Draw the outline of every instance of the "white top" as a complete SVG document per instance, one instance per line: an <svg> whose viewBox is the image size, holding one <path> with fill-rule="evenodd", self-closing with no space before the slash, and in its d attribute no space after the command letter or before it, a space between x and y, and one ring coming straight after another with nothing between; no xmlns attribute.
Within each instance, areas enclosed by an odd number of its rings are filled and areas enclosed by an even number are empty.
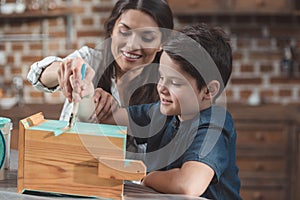
<svg viewBox="0 0 300 200"><path fill-rule="evenodd" d="M27 77L28 81L36 88L41 91L46 92L54 92L62 89L58 86L54 88L48 88L41 83L39 79L44 68L48 67L52 63L56 61L63 61L67 59L71 59L73 58L80 57L94 69L96 73L95 77L93 81L94 87L96 88L99 80L101 76L105 69L105 66L103 66L103 58L102 51L93 49L85 46L75 51L69 55L65 58L60 58L55 56L51 56L47 57L40 61L35 62L31 65L30 70ZM61 120L68 121L70 117L73 107L73 103L71 103L66 99L59 119ZM117 89L115 80L116 79L112 78L112 84L111 88L112 96L120 103L119 93ZM100 67L101 65L102 69L99 69Z"/></svg>

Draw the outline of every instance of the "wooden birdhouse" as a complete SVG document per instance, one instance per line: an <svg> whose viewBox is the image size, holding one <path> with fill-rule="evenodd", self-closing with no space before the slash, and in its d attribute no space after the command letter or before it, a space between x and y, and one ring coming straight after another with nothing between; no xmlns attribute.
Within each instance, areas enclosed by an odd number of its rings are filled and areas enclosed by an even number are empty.
<svg viewBox="0 0 300 200"><path fill-rule="evenodd" d="M146 168L142 161L130 160L125 159L126 137L127 127L114 125L83 123L77 122L72 129L64 130L68 122L55 120L46 120L41 112L20 121L19 127L18 166L18 192L33 191L81 196L101 197L115 199L122 199L123 194L124 180L140 180L145 176Z"/></svg>

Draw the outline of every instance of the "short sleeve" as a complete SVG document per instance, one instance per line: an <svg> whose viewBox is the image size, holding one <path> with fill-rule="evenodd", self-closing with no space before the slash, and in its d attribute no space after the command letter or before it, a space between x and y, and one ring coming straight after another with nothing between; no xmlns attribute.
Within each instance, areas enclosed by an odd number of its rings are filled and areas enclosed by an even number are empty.
<svg viewBox="0 0 300 200"><path fill-rule="evenodd" d="M167 120L167 117L165 116L160 113L160 106L159 102L157 103L147 104L130 106L127 108L129 116L129 128L130 128L133 135L136 139L139 144L147 142L148 139L156 135L164 128Z"/></svg>
<svg viewBox="0 0 300 200"><path fill-rule="evenodd" d="M206 164L213 169L215 173L215 177L217 180L212 181L218 181L221 175L225 171L228 166L230 157L229 155L230 151L228 135L223 132L219 129L215 128L206 129L202 129L198 130L197 134L194 139L191 145L185 153L184 152L182 163L189 161L198 161Z"/></svg>
<svg viewBox="0 0 300 200"><path fill-rule="evenodd" d="M148 114L149 113L150 105L148 104L146 105L138 105L130 106L127 108L128 112L129 124L130 129L138 144L146 143L147 141L147 132L150 131L146 128L150 125L151 119Z"/></svg>
<svg viewBox="0 0 300 200"><path fill-rule="evenodd" d="M134 127L135 124L139 126L145 126L149 124L151 120L148 114L149 113L150 105L148 104L144 105L138 105L130 106L127 108L128 110L130 121L130 125L134 125L130 127L132 128L130 129L134 129L135 125Z"/></svg>

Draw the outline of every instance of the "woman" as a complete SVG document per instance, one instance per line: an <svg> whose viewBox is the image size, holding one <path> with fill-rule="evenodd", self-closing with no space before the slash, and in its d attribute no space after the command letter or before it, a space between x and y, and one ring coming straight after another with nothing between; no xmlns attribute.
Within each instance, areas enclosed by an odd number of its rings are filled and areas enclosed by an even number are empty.
<svg viewBox="0 0 300 200"><path fill-rule="evenodd" d="M114 98L118 101L120 106L124 106L154 102L158 100L155 84L158 72L157 66L150 63L158 63L161 52L161 43L167 36L161 28L169 30L173 28L173 17L171 9L165 0L119 0L115 5L110 16L105 25L106 39L101 48L96 50L87 47L83 47L63 59L53 56L47 57L41 61L36 62L32 65L28 75L28 80L37 88L44 91L51 92L62 90L63 94L67 97L59 120L69 120L73 105L72 102L76 97L77 94L82 92L77 83L81 80L81 74L80 70L83 63L87 64L85 80L91 81L93 74L92 67L96 73L92 81L96 89L94 94L95 112L99 121L103 118L110 109L110 99ZM138 152L134 145L131 136L128 140L127 151Z"/></svg>

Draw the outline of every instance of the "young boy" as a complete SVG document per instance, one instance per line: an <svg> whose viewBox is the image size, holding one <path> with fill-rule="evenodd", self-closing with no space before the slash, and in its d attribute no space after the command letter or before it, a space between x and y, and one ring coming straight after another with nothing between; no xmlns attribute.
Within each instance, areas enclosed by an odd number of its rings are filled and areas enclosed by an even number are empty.
<svg viewBox="0 0 300 200"><path fill-rule="evenodd" d="M185 194L217 200L240 200L240 181L238 175L238 169L236 165L236 134L231 115L224 108L214 105L215 100L221 93L226 85L231 74L232 64L232 53L230 45L223 31L217 28L210 28L204 24L186 27L182 32L176 34L164 45L159 67L160 77L157 88L160 98L158 103L133 106L126 108L115 108L112 118L118 124L128 125L139 143L147 142L147 150L145 162L148 172L141 183L162 193L170 193Z"/></svg>

